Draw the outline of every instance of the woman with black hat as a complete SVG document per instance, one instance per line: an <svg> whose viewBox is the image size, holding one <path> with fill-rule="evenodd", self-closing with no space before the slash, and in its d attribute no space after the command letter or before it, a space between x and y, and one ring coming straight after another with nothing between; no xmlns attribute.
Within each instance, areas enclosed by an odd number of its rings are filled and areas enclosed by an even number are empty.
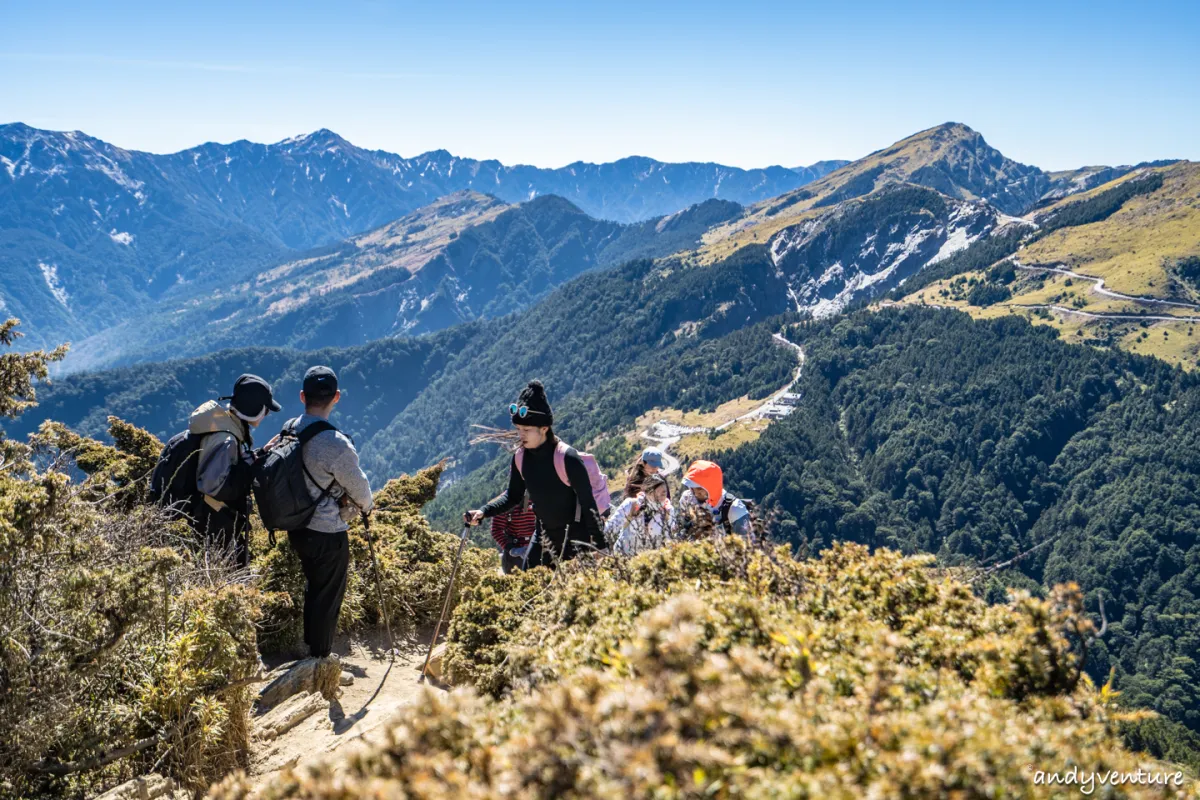
<svg viewBox="0 0 1200 800"><path fill-rule="evenodd" d="M471 526L518 506L527 491L540 525L540 532L528 551L527 566L553 566L558 560L569 560L581 552L606 549L606 544L588 470L578 452L558 440L553 431L553 414L542 384L535 379L524 388L509 410L520 441L520 447L511 462L508 489L481 509L465 512L464 521Z"/></svg>

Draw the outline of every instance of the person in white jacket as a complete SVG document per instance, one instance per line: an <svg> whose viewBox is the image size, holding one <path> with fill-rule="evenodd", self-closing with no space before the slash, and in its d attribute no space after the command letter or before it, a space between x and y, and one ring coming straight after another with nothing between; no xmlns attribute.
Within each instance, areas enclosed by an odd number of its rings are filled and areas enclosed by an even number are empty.
<svg viewBox="0 0 1200 800"><path fill-rule="evenodd" d="M671 541L675 523L675 511L669 500L666 481L661 475L651 475L646 478L641 492L634 497L628 497L614 511L605 527L606 537L616 553L628 556L661 547Z"/></svg>

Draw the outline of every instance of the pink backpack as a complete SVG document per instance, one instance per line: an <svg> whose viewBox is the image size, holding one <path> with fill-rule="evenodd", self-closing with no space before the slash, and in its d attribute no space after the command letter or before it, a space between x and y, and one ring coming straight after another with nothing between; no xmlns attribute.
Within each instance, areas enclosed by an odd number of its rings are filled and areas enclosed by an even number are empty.
<svg viewBox="0 0 1200 800"><path fill-rule="evenodd" d="M599 514L604 515L611 508L611 501L606 476L602 473L594 456L583 452L577 452L589 475L590 486ZM554 454L554 466L560 481L566 485L571 486L566 469L565 458L570 446L560 440L557 444ZM514 458L517 469L523 476L523 466L524 448L519 447L516 451ZM580 511L577 505L576 522L580 517Z"/></svg>

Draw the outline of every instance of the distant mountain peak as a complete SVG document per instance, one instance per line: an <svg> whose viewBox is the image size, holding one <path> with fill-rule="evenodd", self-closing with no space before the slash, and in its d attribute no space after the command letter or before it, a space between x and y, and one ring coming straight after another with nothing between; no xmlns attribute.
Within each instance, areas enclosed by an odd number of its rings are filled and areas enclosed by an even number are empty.
<svg viewBox="0 0 1200 800"><path fill-rule="evenodd" d="M964 123L953 121L948 121L925 130L925 132L939 131L967 135L972 135L978 133L973 129Z"/></svg>
<svg viewBox="0 0 1200 800"><path fill-rule="evenodd" d="M806 186L772 202L772 216L788 209L783 218L811 209L863 196L889 184L910 183L934 189L950 197L965 200L985 200L1008 214L1019 214L1032 207L1051 185L1051 178L1040 169L1014 161L987 143L981 134L961 122L946 122L913 134L838 169Z"/></svg>
<svg viewBox="0 0 1200 800"><path fill-rule="evenodd" d="M293 137L278 142L276 146L282 147L290 152L320 152L335 148L347 151L356 151L358 148L333 131L326 128L322 128L307 134Z"/></svg>
<svg viewBox="0 0 1200 800"><path fill-rule="evenodd" d="M818 161L806 166L802 166L792 167L791 170L805 177L810 181L814 181L819 179L832 172L845 166L852 162L844 159L831 159Z"/></svg>

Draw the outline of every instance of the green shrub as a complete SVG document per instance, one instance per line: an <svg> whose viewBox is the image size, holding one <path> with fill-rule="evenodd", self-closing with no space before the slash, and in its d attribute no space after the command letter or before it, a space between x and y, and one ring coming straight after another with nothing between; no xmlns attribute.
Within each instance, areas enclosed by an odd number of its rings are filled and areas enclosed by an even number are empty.
<svg viewBox="0 0 1200 800"><path fill-rule="evenodd" d="M112 448L53 429L43 429L36 450L51 459L51 469L41 473L27 460L0 474L0 681L0 724L7 733L0 743L0 797L78 797L149 770L153 765L196 792L249 759L246 715L250 704L249 689L240 682L257 672L258 592L238 584L232 570L198 557L191 548L171 546L187 529L166 521L156 509L133 507L135 471L155 442L114 423L114 437L123 449ZM72 464L90 475L82 483L73 483L59 470Z"/></svg>
<svg viewBox="0 0 1200 800"><path fill-rule="evenodd" d="M730 539L677 545L628 560L577 561L560 570L483 580L457 610L450 638L459 673L491 680L503 672L510 689L500 700L465 689L445 696L430 691L393 723L386 739L347 759L284 774L256 790L245 777L231 777L211 793L213 798L484 797L1062 797L1062 787L1038 783L1037 772L1137 771L1139 761L1116 738L1120 717L1079 669L1080 646L1093 634L1076 588L1064 586L1044 601L1017 593L1008 604L989 606L962 584L918 558L838 544L813 561L795 561L784 552L754 550ZM1157 789L1126 784L1114 796L1162 796Z"/></svg>

